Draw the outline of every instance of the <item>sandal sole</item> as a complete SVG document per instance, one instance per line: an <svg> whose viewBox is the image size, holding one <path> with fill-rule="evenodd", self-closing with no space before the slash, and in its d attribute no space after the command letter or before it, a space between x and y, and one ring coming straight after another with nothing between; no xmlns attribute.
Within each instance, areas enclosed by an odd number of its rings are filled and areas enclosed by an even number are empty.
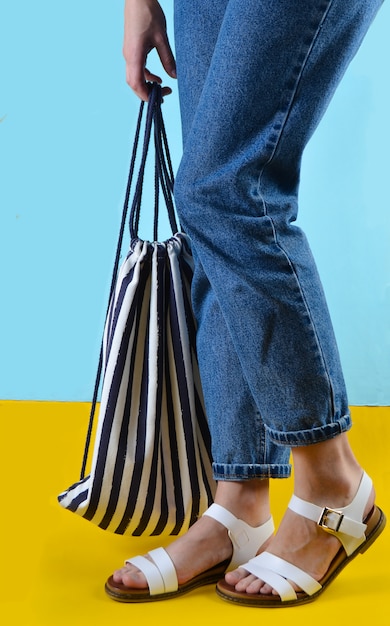
<svg viewBox="0 0 390 626"><path fill-rule="evenodd" d="M210 569L178 587L176 591L151 596L148 589L133 589L114 582L112 576L107 581L105 585L105 591L110 598L116 601L124 603L151 602L175 598L203 586L214 585L218 582L225 573L228 563L227 562Z"/></svg>

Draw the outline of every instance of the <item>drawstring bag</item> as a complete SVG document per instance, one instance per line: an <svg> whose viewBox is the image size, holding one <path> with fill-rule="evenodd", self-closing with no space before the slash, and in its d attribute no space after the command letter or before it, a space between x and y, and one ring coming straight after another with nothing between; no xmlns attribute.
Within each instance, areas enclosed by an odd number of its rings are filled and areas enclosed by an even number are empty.
<svg viewBox="0 0 390 626"><path fill-rule="evenodd" d="M111 532L136 536L145 535L176 535L194 523L213 501L214 489L211 468L210 436L204 410L196 353L196 331L190 297L193 262L189 240L185 234L178 231L173 202L173 173L161 109L162 98L160 85L153 84L147 108L144 143L137 181L130 212L130 251L119 268L119 263L140 134L143 121L144 102L141 103L127 187L105 326L80 480L58 496L60 505ZM154 138L155 170L154 242L141 240L138 236L142 192L147 154L152 133ZM163 243L157 241L159 201L162 190L173 236ZM100 409L95 434L93 426L101 377L102 381ZM90 474L85 474L92 438L94 442Z"/></svg>

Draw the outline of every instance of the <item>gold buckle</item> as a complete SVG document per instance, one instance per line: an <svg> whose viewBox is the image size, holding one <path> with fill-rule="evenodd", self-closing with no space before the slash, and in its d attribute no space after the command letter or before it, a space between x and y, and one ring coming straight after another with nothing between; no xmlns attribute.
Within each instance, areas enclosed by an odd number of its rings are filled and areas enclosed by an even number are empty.
<svg viewBox="0 0 390 626"><path fill-rule="evenodd" d="M324 508L317 524L326 530L332 532L337 532L341 526L344 516L340 511L335 510L325 507Z"/></svg>

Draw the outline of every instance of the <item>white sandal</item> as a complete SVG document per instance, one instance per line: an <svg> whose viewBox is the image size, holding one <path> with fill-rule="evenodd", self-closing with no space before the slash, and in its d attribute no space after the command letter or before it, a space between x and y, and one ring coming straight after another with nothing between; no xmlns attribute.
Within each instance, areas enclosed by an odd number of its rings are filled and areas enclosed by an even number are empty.
<svg viewBox="0 0 390 626"><path fill-rule="evenodd" d="M223 507L214 502L204 514L216 520L228 529L228 534L233 546L233 553L232 558L196 576L184 584L179 585L175 568L168 554L164 548L158 548L149 552L148 555L152 561L142 555L126 560L125 564L134 564L144 575L148 584L148 589L139 589L127 587L122 583L116 583L112 576L107 580L105 588L107 593L112 599L122 602L144 602L172 598L202 586L216 583L227 571L235 569L243 563L255 556L259 549L274 532L274 526L272 518L260 526L254 528L237 518Z"/></svg>
<svg viewBox="0 0 390 626"><path fill-rule="evenodd" d="M266 551L240 566L271 586L280 595L250 594L238 592L223 579L217 585L217 594L226 600L250 606L265 607L273 607L290 606L310 602L319 596L330 583L350 561L369 547L384 529L386 522L385 514L375 505L363 523L364 510L372 489L372 480L364 473L358 490L353 500L348 506L335 510L331 508L314 505L293 495L288 507L294 512L316 522L323 530L336 536L342 544L338 553L331 563L324 577L319 582L296 566ZM302 591L296 592L289 581L295 583Z"/></svg>

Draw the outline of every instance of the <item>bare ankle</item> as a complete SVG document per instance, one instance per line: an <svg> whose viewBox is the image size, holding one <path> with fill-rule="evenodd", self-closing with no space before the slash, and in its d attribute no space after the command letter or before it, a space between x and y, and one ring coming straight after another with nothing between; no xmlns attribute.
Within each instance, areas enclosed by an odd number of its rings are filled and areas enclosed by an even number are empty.
<svg viewBox="0 0 390 626"><path fill-rule="evenodd" d="M258 526L268 520L271 514L270 510L269 493L269 480L252 479L254 480L236 481L222 481L218 483L215 501L229 510L234 515L254 527Z"/></svg>
<svg viewBox="0 0 390 626"><path fill-rule="evenodd" d="M336 501L332 502L332 506L344 506L354 497L362 476L363 471L355 457L348 441L346 432L337 437L311 446L296 448L293 451L295 483L295 494L304 499L313 501L317 498L332 496Z"/></svg>

